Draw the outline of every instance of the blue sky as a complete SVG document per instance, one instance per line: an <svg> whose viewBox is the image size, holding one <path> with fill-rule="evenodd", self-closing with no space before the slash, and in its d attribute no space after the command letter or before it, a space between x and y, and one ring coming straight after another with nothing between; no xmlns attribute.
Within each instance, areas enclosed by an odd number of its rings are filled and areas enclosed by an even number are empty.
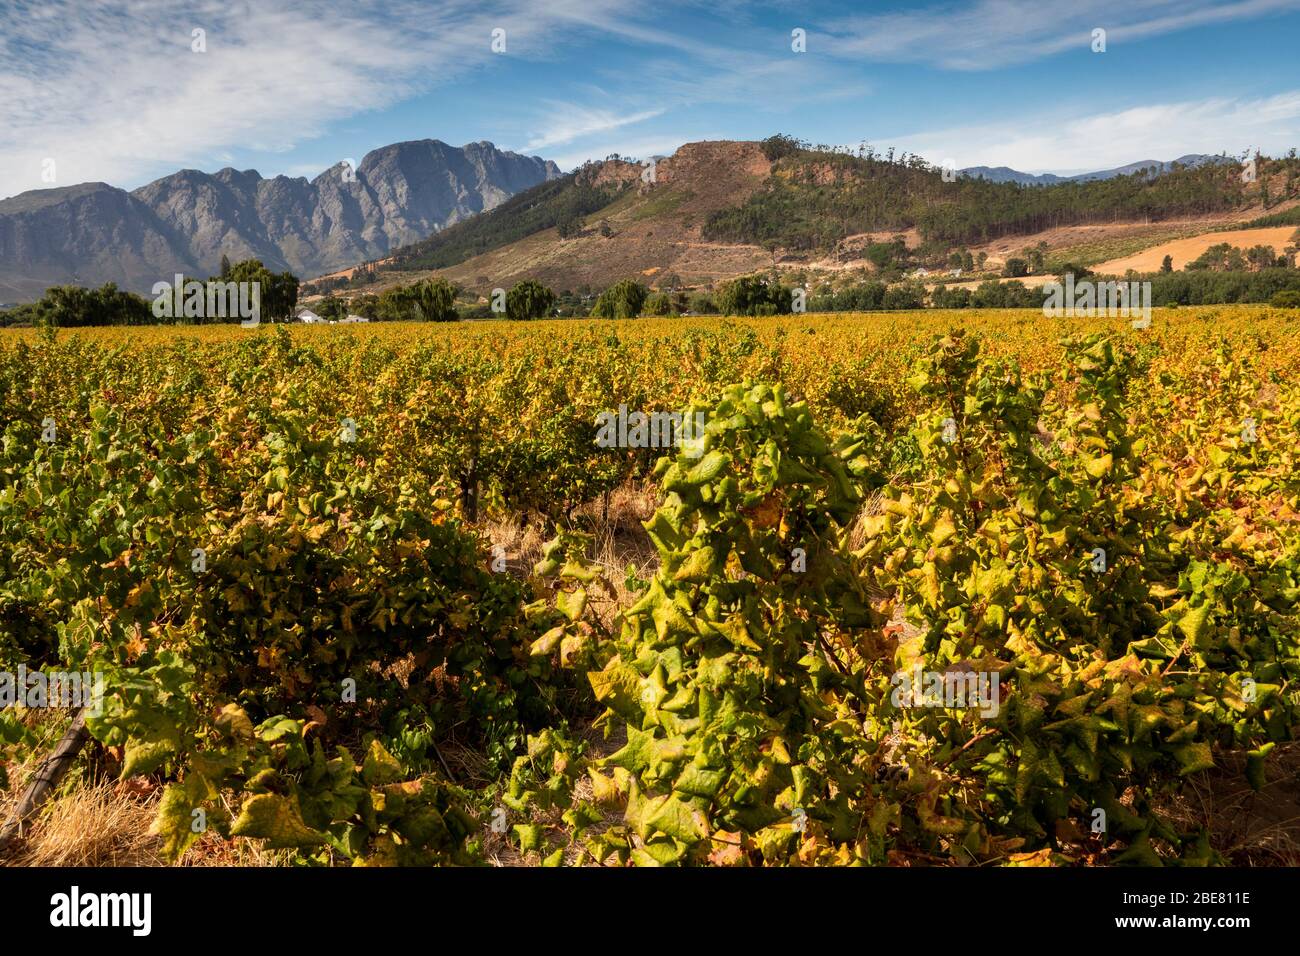
<svg viewBox="0 0 1300 956"><path fill-rule="evenodd" d="M637 0L104 0L7 0L0 8L0 195L97 179L131 189L183 166L214 171L224 166L307 177L389 142L428 137L458 145L477 140L556 160L564 169L615 152L642 158L669 154L684 141L789 134L817 143L890 145L958 166L1005 165L1028 171L1068 173L1196 152L1281 151L1300 144L1300 0L954 0L940 3L644 2ZM1093 52L1093 29L1106 30L1106 52ZM806 31L806 52L791 49L794 29ZM505 50L492 51L493 30L504 30Z"/></svg>

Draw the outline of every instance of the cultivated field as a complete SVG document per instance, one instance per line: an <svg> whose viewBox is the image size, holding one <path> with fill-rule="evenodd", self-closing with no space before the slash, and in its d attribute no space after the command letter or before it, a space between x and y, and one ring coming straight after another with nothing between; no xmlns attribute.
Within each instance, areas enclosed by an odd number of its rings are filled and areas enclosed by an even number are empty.
<svg viewBox="0 0 1300 956"><path fill-rule="evenodd" d="M103 673L107 694L84 714L90 735L65 781L15 848L17 862L656 865L1298 863L1296 753L1300 667L1300 316L1292 309L1216 307L1158 310L1147 330L1120 319L1045 319L1038 311L932 311L746 319L373 324L365 327L202 327L0 332L0 667ZM20 708L0 712L6 812L74 713ZM665 448L635 414L677 411L705 425L696 442Z"/></svg>
<svg viewBox="0 0 1300 956"><path fill-rule="evenodd" d="M1277 255L1288 245L1296 230L1294 226L1211 232L1161 243L1134 254L1102 262L1093 267L1094 271L1102 274L1122 276L1129 270L1147 273L1159 271L1166 255L1172 257L1172 269L1180 270L1212 246L1225 242L1243 250L1258 245L1272 246Z"/></svg>

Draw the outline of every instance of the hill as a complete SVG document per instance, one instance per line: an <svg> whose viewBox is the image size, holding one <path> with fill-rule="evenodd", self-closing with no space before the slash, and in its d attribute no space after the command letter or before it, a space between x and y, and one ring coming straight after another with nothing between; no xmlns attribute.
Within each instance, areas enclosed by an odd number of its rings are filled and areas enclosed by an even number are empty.
<svg viewBox="0 0 1300 956"><path fill-rule="evenodd" d="M411 246L398 249L351 284L381 289L434 271L481 295L529 276L561 290L599 289L623 277L636 276L654 284L695 286L762 269L837 271L879 268L901 243L908 266L942 267L955 251L984 251L992 268L1040 243L1053 261L1095 263L1176 238L1235 226L1269 208L1282 208L1300 198L1297 161L1261 159L1259 182L1244 182L1237 168L1197 154L1168 163L1146 162L1037 186L963 176L949 182L938 169L916 156L815 150L785 136L759 142L702 142L683 145L673 156L656 161L652 178L642 166L616 157L527 191L497 208Z"/></svg>

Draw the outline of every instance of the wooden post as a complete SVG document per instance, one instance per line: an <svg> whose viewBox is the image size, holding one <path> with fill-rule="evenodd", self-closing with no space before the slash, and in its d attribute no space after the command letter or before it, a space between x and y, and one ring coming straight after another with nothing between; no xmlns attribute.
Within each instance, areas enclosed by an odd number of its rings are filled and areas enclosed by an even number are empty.
<svg viewBox="0 0 1300 956"><path fill-rule="evenodd" d="M4 852L15 837L21 835L24 825L35 813L62 778L77 756L89 736L89 732L85 725L85 715L83 707L77 713L70 727L53 751L33 776L22 794L18 803L0 831L0 853Z"/></svg>

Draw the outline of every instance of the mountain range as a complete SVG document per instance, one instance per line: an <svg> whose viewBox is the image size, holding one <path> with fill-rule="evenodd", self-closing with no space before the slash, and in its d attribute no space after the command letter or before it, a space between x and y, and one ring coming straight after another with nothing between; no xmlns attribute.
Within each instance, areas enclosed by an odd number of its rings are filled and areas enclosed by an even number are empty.
<svg viewBox="0 0 1300 956"><path fill-rule="evenodd" d="M1230 163L1236 161L1228 157L1203 154L1187 154L1171 161L1145 160L1110 169L1084 173L1071 176L1059 176L1051 173L1037 174L1026 173L1003 166L998 167L978 166L959 170L959 174L975 178L982 178L996 183L1013 182L1025 185L1047 185L1070 182L1085 182L1103 180L1145 171L1150 175L1157 175L1169 172L1177 166L1195 167L1209 163Z"/></svg>
<svg viewBox="0 0 1300 956"><path fill-rule="evenodd" d="M1228 188L1203 179L1190 188L1143 195L1134 184L1112 210L1054 208L1025 196L981 193L1011 183L1046 186L1094 182L1145 171L1151 185L1232 159L1193 153L1171 161L1148 160L1075 176L1024 173L1007 167L973 167L960 171L969 188L953 194L914 169L808 152L778 160L759 142L690 143L657 163L658 182L646 184L641 166L616 159L563 175L554 162L500 150L486 141L458 147L428 139L391 144L368 153L355 170L341 163L310 180L226 168L212 174L186 169L129 192L100 182L28 192L0 201L0 302L32 301L54 284L97 286L109 281L139 293L178 273L202 277L218 272L223 254L234 262L251 257L307 280L370 261L400 273L439 269L471 288L534 274L572 288L633 274L674 273L699 279L736 274L775 262L773 248L799 262L815 256L853 262L868 243L914 227L935 242L960 245L1096 218L1161 218L1240 205Z"/></svg>
<svg viewBox="0 0 1300 956"><path fill-rule="evenodd" d="M514 194L561 175L554 162L500 150L486 141L454 147L435 139L390 144L369 152L354 169L342 162L312 179L282 176L265 179L257 171L226 168L211 174L191 169L182 170L129 192L101 182L31 191L0 201L0 302L37 299L48 286L69 283L93 287L111 281L131 291L147 292L154 283L180 273L203 278L218 271L223 254L233 261L256 257L274 271L289 270L305 278L360 261L380 257L393 248L420 240L454 223L495 207Z"/></svg>

